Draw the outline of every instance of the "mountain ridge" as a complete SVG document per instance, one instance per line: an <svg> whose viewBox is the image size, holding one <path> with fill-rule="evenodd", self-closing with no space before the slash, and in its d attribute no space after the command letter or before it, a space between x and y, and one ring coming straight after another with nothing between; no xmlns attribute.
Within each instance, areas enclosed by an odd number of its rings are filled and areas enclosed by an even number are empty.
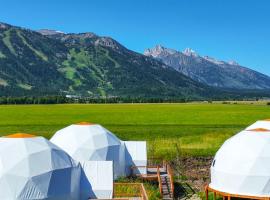
<svg viewBox="0 0 270 200"><path fill-rule="evenodd" d="M111 37L99 36L92 32L80 33L64 33L60 31L45 29L37 31L10 25L5 23L0 23L0 96L29 96L62 95L81 96L93 98L108 98L112 97L137 98L188 99L198 100L216 98L220 99L224 97L229 98L239 97L239 91L222 90L208 86L183 74L160 60L130 50L112 38ZM185 52L198 60L202 60L191 50ZM254 91L247 91L247 96L254 96ZM176 53L172 50L166 53Z"/></svg>
<svg viewBox="0 0 270 200"><path fill-rule="evenodd" d="M207 56L201 56L192 49L188 48L181 52L176 50L167 48L157 44L154 48L145 50L144 55L152 57L163 62L167 65L195 80L208 85L211 86L229 89L270 89L270 77L266 75L256 71L240 65L234 61L223 61Z"/></svg>
<svg viewBox="0 0 270 200"><path fill-rule="evenodd" d="M125 47L112 38L100 36L90 32L77 34L57 32L47 29L41 33L27 29L1 23L0 34L0 96L46 95L65 95L69 94L76 95L94 97L108 97L112 96L131 97L147 97L164 98L169 97L201 99L214 92L207 86L198 83L161 62L130 50Z"/></svg>

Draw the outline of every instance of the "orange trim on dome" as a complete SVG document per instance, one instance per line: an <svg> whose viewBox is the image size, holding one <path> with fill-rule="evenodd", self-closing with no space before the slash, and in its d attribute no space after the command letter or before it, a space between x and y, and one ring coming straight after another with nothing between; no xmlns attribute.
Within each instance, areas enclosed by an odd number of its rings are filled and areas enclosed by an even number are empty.
<svg viewBox="0 0 270 200"><path fill-rule="evenodd" d="M262 128L258 128L254 129L247 130L249 131L262 132L269 132L270 130Z"/></svg>
<svg viewBox="0 0 270 200"><path fill-rule="evenodd" d="M93 123L87 122L80 122L75 125L95 125Z"/></svg>
<svg viewBox="0 0 270 200"><path fill-rule="evenodd" d="M16 134L12 134L5 136L2 137L11 138L33 138L38 136L30 134L22 133L14 133Z"/></svg>
<svg viewBox="0 0 270 200"><path fill-rule="evenodd" d="M265 119L262 121L270 121L270 119Z"/></svg>

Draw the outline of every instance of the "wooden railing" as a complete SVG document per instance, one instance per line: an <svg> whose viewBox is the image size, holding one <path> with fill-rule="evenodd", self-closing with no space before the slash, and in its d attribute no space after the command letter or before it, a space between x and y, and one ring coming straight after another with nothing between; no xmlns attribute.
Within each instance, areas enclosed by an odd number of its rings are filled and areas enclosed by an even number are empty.
<svg viewBox="0 0 270 200"><path fill-rule="evenodd" d="M139 197L140 198L143 200L148 200L148 197L145 189L143 184L141 183L114 183L113 199L121 198L127 199ZM118 189L121 188L122 188L119 193ZM124 190L126 191L123 191Z"/></svg>
<svg viewBox="0 0 270 200"><path fill-rule="evenodd" d="M148 196L145 189L143 184L140 184L141 186L140 185L141 189L141 196L143 200L148 200Z"/></svg>
<svg viewBox="0 0 270 200"><path fill-rule="evenodd" d="M157 174L159 187L159 191L162 198L163 191L162 190L162 183L160 173L160 169L158 165L157 170Z"/></svg>
<svg viewBox="0 0 270 200"><path fill-rule="evenodd" d="M175 190L174 185L174 177L173 170L171 166L168 162L163 160L163 161L158 164L159 165L153 166L155 165L143 166L135 166L131 167L132 173L133 174L148 180L157 180L159 184L159 189L161 196L162 194L162 188L161 173L161 169L166 171L168 175L168 177L170 181L170 186L172 198L174 195ZM134 173L134 169L138 169L139 168L146 168L146 172L147 170L148 169L152 169L150 168L156 169L156 173L151 174L147 174L143 175Z"/></svg>
<svg viewBox="0 0 270 200"><path fill-rule="evenodd" d="M172 196L174 196L174 178L173 171L170 164L168 163L166 163L167 172L170 180L170 182L171 186L170 184Z"/></svg>

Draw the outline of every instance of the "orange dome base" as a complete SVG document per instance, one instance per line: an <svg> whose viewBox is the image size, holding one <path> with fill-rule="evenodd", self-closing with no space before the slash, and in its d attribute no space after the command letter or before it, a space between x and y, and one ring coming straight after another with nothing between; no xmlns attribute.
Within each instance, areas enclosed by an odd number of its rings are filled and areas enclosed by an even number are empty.
<svg viewBox="0 0 270 200"><path fill-rule="evenodd" d="M249 131L262 132L269 132L270 130L262 128L258 128L254 129L247 130Z"/></svg>
<svg viewBox="0 0 270 200"><path fill-rule="evenodd" d="M87 122L80 122L75 125L95 125L93 123Z"/></svg>
<svg viewBox="0 0 270 200"><path fill-rule="evenodd" d="M23 133L14 133L16 134L12 134L5 136L2 137L11 138L31 138L36 137L38 136L34 135Z"/></svg>

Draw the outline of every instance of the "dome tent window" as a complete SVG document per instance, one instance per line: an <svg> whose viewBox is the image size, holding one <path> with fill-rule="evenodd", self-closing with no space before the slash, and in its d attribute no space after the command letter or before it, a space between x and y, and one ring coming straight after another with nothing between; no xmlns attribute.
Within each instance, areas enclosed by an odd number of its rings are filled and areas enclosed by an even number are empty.
<svg viewBox="0 0 270 200"><path fill-rule="evenodd" d="M215 165L216 160L214 159L212 163L212 167L216 166Z"/></svg>

